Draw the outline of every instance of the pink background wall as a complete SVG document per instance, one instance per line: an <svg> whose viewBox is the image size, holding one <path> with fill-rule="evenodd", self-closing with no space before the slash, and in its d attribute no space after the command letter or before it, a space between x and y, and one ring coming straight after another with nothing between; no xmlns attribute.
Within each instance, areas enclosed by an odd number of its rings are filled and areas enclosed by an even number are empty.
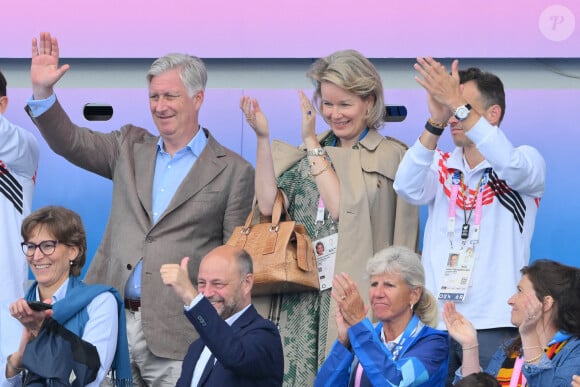
<svg viewBox="0 0 580 387"><path fill-rule="evenodd" d="M428 55L440 57L580 57L580 2L576 0L468 0L322 0L318 1L308 0L172 0L158 1L136 0L102 0L96 1L74 0L2 0L1 9L0 38L1 56L7 58L29 58L30 39L42 31L50 31L63 42L62 58L156 58L168 52L186 52L205 58L316 58L345 47L354 47L370 58L411 58Z"/></svg>

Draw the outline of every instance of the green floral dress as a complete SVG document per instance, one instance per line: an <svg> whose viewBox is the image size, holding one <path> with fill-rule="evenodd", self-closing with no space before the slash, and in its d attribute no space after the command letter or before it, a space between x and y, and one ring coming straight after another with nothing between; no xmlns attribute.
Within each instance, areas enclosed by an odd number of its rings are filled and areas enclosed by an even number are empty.
<svg viewBox="0 0 580 387"><path fill-rule="evenodd" d="M322 292L308 292L276 296L272 301L271 318L279 324L285 355L285 365L284 386L312 386L317 372L325 359L325 355L330 303L330 289ZM316 224L317 207L319 199L319 193L314 179L310 174L310 166L306 156L281 175L278 179L278 185L285 193L289 200L289 213L293 220L304 225L313 241L337 232L338 224L331 219L326 212L324 225ZM332 134L324 140L322 145L326 146L335 142L335 136Z"/></svg>

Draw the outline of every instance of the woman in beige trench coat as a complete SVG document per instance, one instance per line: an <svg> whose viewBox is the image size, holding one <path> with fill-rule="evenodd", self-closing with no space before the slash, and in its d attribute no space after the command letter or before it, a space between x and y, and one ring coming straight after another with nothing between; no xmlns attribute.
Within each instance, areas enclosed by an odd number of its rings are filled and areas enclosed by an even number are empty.
<svg viewBox="0 0 580 387"><path fill-rule="evenodd" d="M382 136L377 130L383 125L384 106L383 89L380 77L370 61L354 50L344 50L320 59L312 65L307 75L315 84L313 104L331 129L316 137L314 107L303 93L299 93L302 112L302 145L297 147L275 140L271 145L267 121L257 101L244 95L239 105L257 136L256 191L260 212L266 216L271 214L277 190L281 189L284 193L291 217L298 222L304 224L313 241L329 236L337 240L334 273L347 272L352 278L362 280L366 260L379 250L394 244L416 249L419 229L418 209L398 197L392 187L397 168L407 148L404 144L392 138ZM284 386L311 386L317 371L336 336L334 317L337 306L331 301L329 289L321 292L311 292L269 297L254 298L253 302L263 315L267 315L279 324L285 355L285 369ZM367 281L360 281L361 294L368 294Z"/></svg>

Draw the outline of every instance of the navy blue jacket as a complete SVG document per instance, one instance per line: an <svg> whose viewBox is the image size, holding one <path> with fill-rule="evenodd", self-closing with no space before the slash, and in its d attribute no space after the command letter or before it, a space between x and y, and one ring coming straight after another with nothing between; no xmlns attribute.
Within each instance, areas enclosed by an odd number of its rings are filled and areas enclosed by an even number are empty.
<svg viewBox="0 0 580 387"><path fill-rule="evenodd" d="M239 387L254 386L281 386L284 372L284 358L281 340L278 329L272 322L261 317L252 305L237 319L231 327L217 314L215 309L205 297L198 304L185 313L201 337L191 344L185 357L183 363L181 375L177 383L177 387L190 387L195 366L205 346L209 348L217 361L212 369L203 373L199 386L235 386Z"/></svg>

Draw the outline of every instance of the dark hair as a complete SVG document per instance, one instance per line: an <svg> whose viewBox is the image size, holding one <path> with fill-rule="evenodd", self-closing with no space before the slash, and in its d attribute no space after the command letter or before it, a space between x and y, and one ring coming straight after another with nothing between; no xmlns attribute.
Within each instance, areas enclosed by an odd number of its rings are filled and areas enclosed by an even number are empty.
<svg viewBox="0 0 580 387"><path fill-rule="evenodd" d="M522 267L521 271L522 275L527 275L532 284L539 301L543 301L545 297L549 296L553 298L555 307L555 311L553 317L555 327L576 337L580 337L580 269L562 264L551 260L544 259L534 261L531 265Z"/></svg>
<svg viewBox="0 0 580 387"><path fill-rule="evenodd" d="M523 275L527 275L539 300L542 302L547 295L553 298L554 306L553 318L556 329L564 331L576 337L580 337L580 269L570 266L565 265L555 261L546 259L535 260L530 266L524 266L520 271ZM504 351L508 356L521 350L522 342L518 334L518 337L505 347Z"/></svg>
<svg viewBox="0 0 580 387"><path fill-rule="evenodd" d="M0 70L0 97L5 96L6 96L7 90L7 83L6 79Z"/></svg>
<svg viewBox="0 0 580 387"><path fill-rule="evenodd" d="M501 387L501 384L497 381L495 377L491 375L484 372L474 373L470 374L459 381L453 386L457 387Z"/></svg>
<svg viewBox="0 0 580 387"><path fill-rule="evenodd" d="M253 273L253 263L252 258L248 253L246 250L240 249L238 253L236 255L236 261L237 261L240 272L241 277L245 277L246 273L247 274Z"/></svg>
<svg viewBox="0 0 580 387"><path fill-rule="evenodd" d="M60 206L46 206L33 212L24 219L21 228L21 234L24 241L28 241L34 229L38 226L42 226L56 238L60 243L78 248L78 254L70 268L70 274L74 276L79 276L86 261L86 253L87 247L85 230L81 218L76 212Z"/></svg>
<svg viewBox="0 0 580 387"><path fill-rule="evenodd" d="M481 94L483 104L486 109L495 104L499 105L501 109L501 113L499 121L501 123L505 114L505 93L503 84L499 77L489 72L484 72L478 68L474 67L467 68L469 69L459 71L460 83L463 84L473 80L476 84L478 89Z"/></svg>

